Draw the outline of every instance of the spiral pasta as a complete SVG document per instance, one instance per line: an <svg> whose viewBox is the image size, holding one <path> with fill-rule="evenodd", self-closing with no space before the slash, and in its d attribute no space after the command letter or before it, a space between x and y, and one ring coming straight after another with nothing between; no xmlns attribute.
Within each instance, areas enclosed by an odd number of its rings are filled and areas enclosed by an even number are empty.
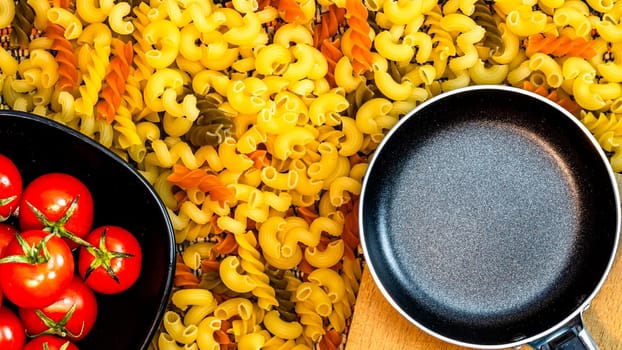
<svg viewBox="0 0 622 350"><path fill-rule="evenodd" d="M45 35L52 40L52 44L51 49L56 50L55 58L58 63L59 77L57 84L58 89L62 91L67 91L71 92L78 87L78 83L79 73L77 67L77 59L72 44L65 37L64 30L60 25L54 24L49 24L45 30Z"/></svg>
<svg viewBox="0 0 622 350"><path fill-rule="evenodd" d="M594 43L586 40L582 37L572 38L563 35L558 37L552 34L535 34L528 37L526 53L529 57L534 53L538 52L557 56L582 57L588 59L593 57L597 54L594 48Z"/></svg>
<svg viewBox="0 0 622 350"><path fill-rule="evenodd" d="M133 50L131 42L124 44L119 40L115 39L112 43L115 54L114 58L110 62L108 68L108 72L104 78L105 84L100 94L102 99L97 103L96 108L98 117L102 118L109 122L112 122L121 103L123 95L126 89L126 80L130 72L130 66L133 56Z"/></svg>

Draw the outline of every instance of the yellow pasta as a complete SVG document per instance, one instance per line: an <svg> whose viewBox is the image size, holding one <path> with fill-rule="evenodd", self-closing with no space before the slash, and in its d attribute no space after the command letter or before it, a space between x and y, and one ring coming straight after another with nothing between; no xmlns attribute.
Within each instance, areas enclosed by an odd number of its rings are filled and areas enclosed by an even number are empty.
<svg viewBox="0 0 622 350"><path fill-rule="evenodd" d="M304 146L315 139L315 134L308 128L300 127L296 127L290 130L289 130L282 134L276 136L274 143L274 156L279 159L284 160L291 157L294 158L300 158L305 152L303 149Z"/></svg>
<svg viewBox="0 0 622 350"><path fill-rule="evenodd" d="M83 28L82 22L80 20L76 15L65 9L61 8L50 8L47 12L47 16L48 20L52 23L58 24L64 28L64 35L66 39L70 40L78 38L82 34Z"/></svg>
<svg viewBox="0 0 622 350"><path fill-rule="evenodd" d="M343 240L339 239L333 241L326 246L325 250L322 251L315 247L307 247L304 252L304 256L308 263L312 266L319 268L326 268L331 267L338 263L343 256L344 250L345 249Z"/></svg>
<svg viewBox="0 0 622 350"><path fill-rule="evenodd" d="M527 36L543 32L547 23L547 15L540 11L534 11L526 7L521 7L509 12L506 18L506 23L508 30L519 36Z"/></svg>
<svg viewBox="0 0 622 350"><path fill-rule="evenodd" d="M189 306L200 305L211 305L214 299L213 295L210 291L203 289L181 289L172 293L171 302L177 307L182 310L186 310Z"/></svg>
<svg viewBox="0 0 622 350"><path fill-rule="evenodd" d="M257 285L248 275L240 273L237 268L241 268L240 266L240 262L238 258L234 256L229 256L222 261L220 265L220 276L224 284L231 289L237 292L242 293L246 293L252 291Z"/></svg>
<svg viewBox="0 0 622 350"><path fill-rule="evenodd" d="M2 0L0 3L0 28L8 27L12 22L15 15L15 2L11 0Z"/></svg>
<svg viewBox="0 0 622 350"><path fill-rule="evenodd" d="M290 47L291 54L295 61L289 63L282 75L286 79L290 81L297 81L319 73L312 71L317 68L317 58L322 55L317 55L317 50L310 45L303 43L299 43Z"/></svg>
<svg viewBox="0 0 622 350"><path fill-rule="evenodd" d="M3 74L9 76L13 76L17 73L18 67L18 61L8 52L4 48L0 47L0 69Z"/></svg>
<svg viewBox="0 0 622 350"><path fill-rule="evenodd" d="M247 320L251 318L253 314L253 306L251 302L247 299L238 297L229 299L219 304L217 308L214 311L214 316L219 319L224 320L230 319L234 316L239 316L243 320Z"/></svg>
<svg viewBox="0 0 622 350"><path fill-rule="evenodd" d="M552 87L558 87L562 84L564 77L563 78L562 68L557 61L554 60L551 56L541 53L535 53L530 57L529 62L529 69L532 71L542 71L545 75L547 84Z"/></svg>
<svg viewBox="0 0 622 350"><path fill-rule="evenodd" d="M156 48L145 51L145 58L148 64L157 69L166 68L174 62L179 52L181 36L179 29L169 20L157 20L149 23L142 31L143 40L149 45Z"/></svg>
<svg viewBox="0 0 622 350"><path fill-rule="evenodd" d="M47 17L47 13L51 7L49 1L41 0L27 0L27 4L32 8L35 14L34 25L36 29L43 30L47 27L48 20ZM0 5L0 13L5 13L1 9L3 5ZM0 28L4 27L0 22Z"/></svg>
<svg viewBox="0 0 622 350"><path fill-rule="evenodd" d="M340 113L347 109L349 107L349 103L343 95L335 92L328 92L322 94L312 101L309 106L309 118L312 123L317 126L325 124L332 125L338 125L340 122Z"/></svg>
<svg viewBox="0 0 622 350"><path fill-rule="evenodd" d="M114 0L76 0L76 11L79 16L83 20L88 23L99 23L105 21L112 8L114 5Z"/></svg>
<svg viewBox="0 0 622 350"><path fill-rule="evenodd" d="M200 266L201 260L208 258L212 253L212 249L215 243L207 242L196 242L186 247L182 253L182 260L184 264L194 270L198 269Z"/></svg>
<svg viewBox="0 0 622 350"><path fill-rule="evenodd" d="M171 311L167 311L163 316L162 321L163 326L167 333L175 342L183 344L190 344L194 343L198 334L198 327L194 325L185 326L182 322L181 316L175 312Z"/></svg>
<svg viewBox="0 0 622 350"><path fill-rule="evenodd" d="M486 32L484 28L476 24L472 19L465 15L457 13L453 13L445 16L441 19L440 24L441 27L449 32L458 32L460 33L456 39L456 43L462 52L462 56L450 60L449 67L455 72L470 68L475 65L479 56L474 44L482 40Z"/></svg>
<svg viewBox="0 0 622 350"><path fill-rule="evenodd" d="M250 114L257 113L266 105L265 94L267 91L267 85L260 79L254 77L250 77L242 80L236 80L229 84L226 95L231 106L237 111L241 113Z"/></svg>
<svg viewBox="0 0 622 350"><path fill-rule="evenodd" d="M590 33L592 29L592 26L587 16L590 13L585 14L573 7L569 6L563 6L560 8L556 9L553 16L553 20L556 26L560 27L569 26L573 28L577 37L587 37Z"/></svg>
<svg viewBox="0 0 622 350"><path fill-rule="evenodd" d="M214 338L213 333L221 328L221 320L215 317L210 316L202 320L198 326L198 334L196 342L200 350L220 350L220 345Z"/></svg>
<svg viewBox="0 0 622 350"><path fill-rule="evenodd" d="M239 26L233 26L223 34L223 39L231 44L239 46L259 46L264 44L268 41L268 37L263 30L259 18L255 12L246 12L242 19L242 24Z"/></svg>
<svg viewBox="0 0 622 350"><path fill-rule="evenodd" d="M318 285L327 289L326 293L329 299L333 303L337 303L343 300L345 296L345 285L341 277L338 273L331 269L325 268L318 268L309 274L308 279L310 282L314 282L318 284Z"/></svg>
<svg viewBox="0 0 622 350"><path fill-rule="evenodd" d="M289 322L284 321L278 316L278 311L273 310L268 312L267 312L264 318L264 324L267 330L274 335L279 337L283 339L294 339L299 338L303 331L301 324L297 322L293 321Z"/></svg>
<svg viewBox="0 0 622 350"><path fill-rule="evenodd" d="M134 30L134 26L132 22L128 20L124 20L124 17L130 14L131 7L128 3L121 2L114 5L110 11L108 15L108 21L111 29L115 32L122 35L126 35L131 34Z"/></svg>

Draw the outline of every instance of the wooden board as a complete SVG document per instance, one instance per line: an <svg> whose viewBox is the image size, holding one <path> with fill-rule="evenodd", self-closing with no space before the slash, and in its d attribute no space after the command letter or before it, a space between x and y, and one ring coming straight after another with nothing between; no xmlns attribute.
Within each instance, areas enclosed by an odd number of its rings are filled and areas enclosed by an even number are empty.
<svg viewBox="0 0 622 350"><path fill-rule="evenodd" d="M364 271L346 346L346 350L364 350L368 349L381 350L398 350L402 349L417 350L462 350L467 349L443 342L427 334L405 320L386 300L376 286L368 270ZM619 247L614 265L607 280L589 308L584 314L586 327L600 348L604 350L622 350L622 248ZM617 176L618 184L622 187L622 176Z"/></svg>

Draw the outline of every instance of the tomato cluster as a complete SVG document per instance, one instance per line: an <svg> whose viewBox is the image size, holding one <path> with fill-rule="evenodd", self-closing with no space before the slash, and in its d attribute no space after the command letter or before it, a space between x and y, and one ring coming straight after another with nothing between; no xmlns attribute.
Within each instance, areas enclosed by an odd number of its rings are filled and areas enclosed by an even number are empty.
<svg viewBox="0 0 622 350"><path fill-rule="evenodd" d="M11 159L0 153L0 350L33 350L48 349L78 350L76 343L82 339L92 330L98 313L97 294L116 294L125 291L135 283L140 273L142 258L142 250L135 236L124 228L113 225L105 225L93 228L95 207L93 197L88 187L77 178L67 173L53 172L41 175L24 184L19 169Z"/></svg>

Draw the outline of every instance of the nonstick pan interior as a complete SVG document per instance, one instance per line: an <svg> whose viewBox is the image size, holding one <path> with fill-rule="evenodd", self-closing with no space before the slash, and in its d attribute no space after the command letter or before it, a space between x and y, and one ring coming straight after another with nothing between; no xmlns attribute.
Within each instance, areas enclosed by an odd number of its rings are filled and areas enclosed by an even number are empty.
<svg viewBox="0 0 622 350"><path fill-rule="evenodd" d="M610 173L603 155L577 123L548 104L510 89L482 88L448 95L441 100L421 106L413 116L407 116L385 139L374 156L365 180L361 211L363 244L372 273L389 299L406 317L426 330L459 343L487 345L512 344L550 329L575 313L598 288L607 272L617 244L617 203Z"/></svg>

